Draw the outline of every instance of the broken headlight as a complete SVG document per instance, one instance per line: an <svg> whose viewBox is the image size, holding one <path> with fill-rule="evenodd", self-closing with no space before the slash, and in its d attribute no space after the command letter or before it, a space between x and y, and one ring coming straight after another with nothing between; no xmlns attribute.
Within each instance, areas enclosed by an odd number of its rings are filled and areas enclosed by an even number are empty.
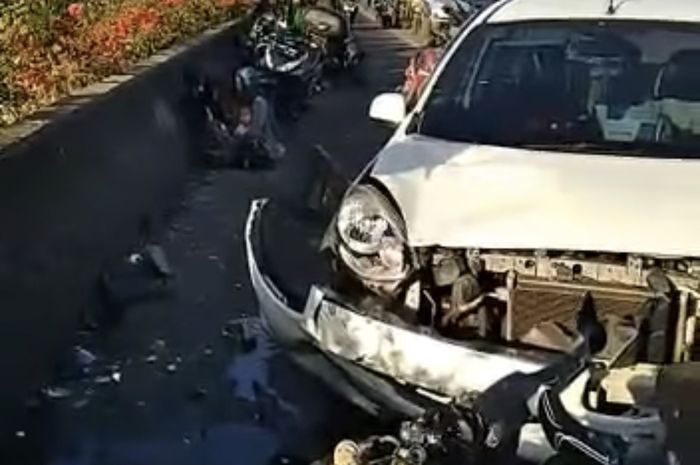
<svg viewBox="0 0 700 465"><path fill-rule="evenodd" d="M338 234L341 240L338 249L340 257L347 266L361 278L374 281L398 281L406 276L408 269L405 250L405 235L400 216L385 197L374 187L367 185L360 185L352 189L345 198L338 213L336 225Z"/></svg>

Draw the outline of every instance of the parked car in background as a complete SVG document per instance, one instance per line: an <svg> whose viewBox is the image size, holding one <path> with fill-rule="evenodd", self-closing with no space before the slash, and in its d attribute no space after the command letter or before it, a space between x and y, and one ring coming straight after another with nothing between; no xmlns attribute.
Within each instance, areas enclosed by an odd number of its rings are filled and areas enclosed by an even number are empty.
<svg viewBox="0 0 700 465"><path fill-rule="evenodd" d="M264 213L264 203L254 203L248 225L249 269L263 314L273 332L288 343L313 345L334 361L354 387L374 401L408 414L427 401L462 402L514 372L532 373L571 349L575 334L574 317L584 304L591 306L606 325L608 342L593 366L585 366L559 397L569 414L592 431L615 435L625 447L645 442L662 448L669 423L691 411L700 358L700 237L700 112L700 3L675 0L596 2L585 0L505 0L484 8L448 47L414 107L408 112L403 94L380 94L371 104L370 117L398 127L394 135L345 194L324 241L331 277L314 283L301 307L268 275L256 229ZM543 461L551 452L536 425L521 434L522 457ZM671 396L665 386L674 379L677 390Z"/></svg>

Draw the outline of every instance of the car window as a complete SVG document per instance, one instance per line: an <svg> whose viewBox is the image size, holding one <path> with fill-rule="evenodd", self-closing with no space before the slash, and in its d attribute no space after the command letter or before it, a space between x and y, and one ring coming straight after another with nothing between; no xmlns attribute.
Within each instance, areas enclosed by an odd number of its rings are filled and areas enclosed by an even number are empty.
<svg viewBox="0 0 700 465"><path fill-rule="evenodd" d="M427 135L452 140L511 146L529 146L559 149L563 145L591 151L688 155L688 149L700 148L700 27L638 22L557 22L553 23L522 23L484 26L464 39L439 77L421 112L420 133Z"/></svg>

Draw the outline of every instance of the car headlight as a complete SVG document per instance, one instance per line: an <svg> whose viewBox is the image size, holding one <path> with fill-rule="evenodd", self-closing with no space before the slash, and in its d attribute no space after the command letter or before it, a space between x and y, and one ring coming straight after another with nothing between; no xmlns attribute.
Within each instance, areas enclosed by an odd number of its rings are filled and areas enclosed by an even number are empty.
<svg viewBox="0 0 700 465"><path fill-rule="evenodd" d="M361 185L352 189L345 198L338 213L336 224L338 234L341 240L339 247L339 254L344 263L361 278L378 281L396 281L405 277L408 272L408 266L406 258L405 233L402 220L390 203L376 188L368 185Z"/></svg>

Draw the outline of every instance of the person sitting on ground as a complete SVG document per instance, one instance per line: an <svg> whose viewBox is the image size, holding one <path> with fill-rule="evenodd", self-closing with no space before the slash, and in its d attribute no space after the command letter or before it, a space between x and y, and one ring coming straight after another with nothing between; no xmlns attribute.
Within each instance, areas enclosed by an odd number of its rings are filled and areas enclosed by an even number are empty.
<svg viewBox="0 0 700 465"><path fill-rule="evenodd" d="M285 148L276 137L274 125L274 117L271 109L266 99L261 96L252 94L247 90L238 90L234 98L235 113L232 150L232 163L246 167L260 167L269 165L279 160L284 156Z"/></svg>

